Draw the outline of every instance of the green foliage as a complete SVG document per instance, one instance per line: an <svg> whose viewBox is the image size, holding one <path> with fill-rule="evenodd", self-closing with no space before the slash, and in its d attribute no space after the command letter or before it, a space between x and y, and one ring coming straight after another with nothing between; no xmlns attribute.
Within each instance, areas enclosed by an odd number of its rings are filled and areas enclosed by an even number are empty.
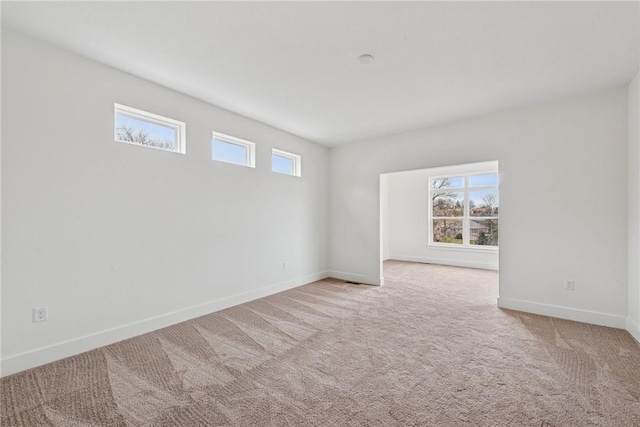
<svg viewBox="0 0 640 427"><path fill-rule="evenodd" d="M477 245L489 245L487 236L484 231L481 231L479 234L477 239L476 242Z"/></svg>
<svg viewBox="0 0 640 427"><path fill-rule="evenodd" d="M487 226L487 232L483 231L480 232L477 239L475 243L477 245L498 246L498 220L489 220L486 222Z"/></svg>
<svg viewBox="0 0 640 427"><path fill-rule="evenodd" d="M458 239L451 237L446 236L439 240L439 242L444 243L458 244L462 244L463 243L462 239Z"/></svg>

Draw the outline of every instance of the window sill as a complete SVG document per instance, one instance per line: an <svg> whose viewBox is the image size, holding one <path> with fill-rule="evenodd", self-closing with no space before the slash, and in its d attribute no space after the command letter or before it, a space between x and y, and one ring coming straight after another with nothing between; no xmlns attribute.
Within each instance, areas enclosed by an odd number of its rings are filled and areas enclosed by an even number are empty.
<svg viewBox="0 0 640 427"><path fill-rule="evenodd" d="M186 151L182 150L165 148L158 147L151 145L147 145L135 142L122 140L120 139L114 139L115 142L131 145L140 147L153 149L166 152L180 154L186 154Z"/></svg>
<svg viewBox="0 0 640 427"><path fill-rule="evenodd" d="M483 253L499 253L499 247L494 247L472 246L464 246L460 245L456 246L451 244L445 244L429 243L427 246L428 249L444 250L449 251L472 252Z"/></svg>

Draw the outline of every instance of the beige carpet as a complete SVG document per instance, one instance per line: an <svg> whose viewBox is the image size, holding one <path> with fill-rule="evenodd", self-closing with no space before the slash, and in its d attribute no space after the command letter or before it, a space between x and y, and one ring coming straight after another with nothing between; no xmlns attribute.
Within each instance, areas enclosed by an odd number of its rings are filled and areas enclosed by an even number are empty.
<svg viewBox="0 0 640 427"><path fill-rule="evenodd" d="M206 426L210 425L425 426L640 426L640 346L624 331L496 309L496 272L399 262L387 262L385 287L360 286L335 280L324 280L2 379L1 426Z"/></svg>

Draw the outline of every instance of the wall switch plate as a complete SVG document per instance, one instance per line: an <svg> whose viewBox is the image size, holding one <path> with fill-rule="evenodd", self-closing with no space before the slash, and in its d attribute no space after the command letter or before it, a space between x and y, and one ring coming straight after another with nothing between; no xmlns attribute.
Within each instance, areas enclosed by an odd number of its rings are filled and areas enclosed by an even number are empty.
<svg viewBox="0 0 640 427"><path fill-rule="evenodd" d="M575 290L575 280L571 279L565 279L565 283L564 288L566 290L571 290L571 291Z"/></svg>
<svg viewBox="0 0 640 427"><path fill-rule="evenodd" d="M288 267L288 261L283 261L283 266L282 268L286 270Z"/></svg>
<svg viewBox="0 0 640 427"><path fill-rule="evenodd" d="M39 307L33 309L33 321L34 323L46 321L48 318L48 311L47 307Z"/></svg>

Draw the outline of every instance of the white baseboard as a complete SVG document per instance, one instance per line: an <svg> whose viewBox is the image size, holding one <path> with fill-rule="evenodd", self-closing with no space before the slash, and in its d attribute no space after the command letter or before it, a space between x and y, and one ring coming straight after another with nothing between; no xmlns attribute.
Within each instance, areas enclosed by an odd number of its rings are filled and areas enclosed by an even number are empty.
<svg viewBox="0 0 640 427"><path fill-rule="evenodd" d="M640 342L640 325L639 325L633 321L630 317L626 317L626 329L635 339L639 344Z"/></svg>
<svg viewBox="0 0 640 427"><path fill-rule="evenodd" d="M384 278L380 277L374 277L358 274L340 271L330 270L328 273L330 277L347 281L378 286L382 285L384 282Z"/></svg>
<svg viewBox="0 0 640 427"><path fill-rule="evenodd" d="M301 277L254 290L218 299L205 303L135 322L39 348L26 352L5 357L1 361L0 376L5 376L104 346L169 326L204 315L283 291L309 283L329 277L329 271L323 271Z"/></svg>
<svg viewBox="0 0 640 427"><path fill-rule="evenodd" d="M501 308L525 312L559 318L592 324L596 325L605 326L621 329L625 329L625 317L611 314L572 308L526 301L499 297L497 305Z"/></svg>
<svg viewBox="0 0 640 427"><path fill-rule="evenodd" d="M408 255L390 254L389 259L393 260L424 263L445 265L492 270L499 270L498 264L469 261L453 260L444 258L424 257L412 256Z"/></svg>

